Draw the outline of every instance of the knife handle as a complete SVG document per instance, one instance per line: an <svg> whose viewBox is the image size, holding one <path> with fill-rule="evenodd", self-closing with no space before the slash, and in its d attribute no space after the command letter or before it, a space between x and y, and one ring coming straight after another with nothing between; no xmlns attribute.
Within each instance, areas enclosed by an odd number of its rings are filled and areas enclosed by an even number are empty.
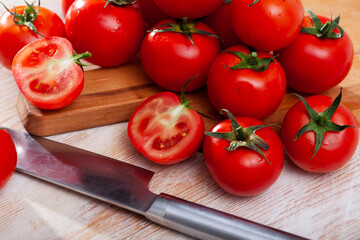
<svg viewBox="0 0 360 240"><path fill-rule="evenodd" d="M220 239L260 239L264 240L271 239L283 240L288 239L305 239L305 238L298 236L260 224L229 214L178 198L165 194L159 194L149 209L144 215L150 220L154 222L196 238L205 240Z"/></svg>

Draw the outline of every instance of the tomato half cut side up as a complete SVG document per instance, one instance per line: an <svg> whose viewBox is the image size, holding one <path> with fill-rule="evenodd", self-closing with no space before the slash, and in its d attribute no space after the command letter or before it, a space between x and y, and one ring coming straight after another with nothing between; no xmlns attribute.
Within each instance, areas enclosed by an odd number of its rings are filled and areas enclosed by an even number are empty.
<svg viewBox="0 0 360 240"><path fill-rule="evenodd" d="M204 124L202 118L194 110L186 108L180 101L179 97L173 93L169 92L161 92L150 97L143 102L139 106L134 112L128 123L128 132L129 138L133 145L145 156L156 163L163 164L171 164L182 161L192 156L200 148L204 135Z"/></svg>
<svg viewBox="0 0 360 240"><path fill-rule="evenodd" d="M75 100L80 94L83 88L84 82L84 77L82 69L76 62L81 54L74 56L72 45L67 39L59 37L49 37L32 42L27 45L18 52L14 59L12 67L14 78L21 92L28 101L37 107L43 109L58 109L66 106ZM85 57L91 55L86 52Z"/></svg>

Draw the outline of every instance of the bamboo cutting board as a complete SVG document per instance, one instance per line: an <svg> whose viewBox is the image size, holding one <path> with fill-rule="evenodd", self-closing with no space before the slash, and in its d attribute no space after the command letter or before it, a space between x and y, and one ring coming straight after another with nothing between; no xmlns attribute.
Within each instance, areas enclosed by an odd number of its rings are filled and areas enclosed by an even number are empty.
<svg viewBox="0 0 360 240"><path fill-rule="evenodd" d="M21 119L26 130L30 133L41 136L46 136L94 127L128 121L132 113L138 105L148 97L152 95L165 90L159 87L147 76L139 62L125 65L117 68L99 69L85 71L85 81L84 88L80 96L71 105L59 110L41 110L30 104L20 93L17 102L17 108ZM206 89L204 88L197 91L186 93L187 99L192 100L192 107L207 115L219 120L222 118L212 106L207 96ZM350 88L345 86L343 90L343 98L342 102L352 110L359 121L360 118L360 96L354 91L359 89L352 87ZM269 123L281 124L283 118L288 110L298 99L288 91L281 105L277 111L265 121ZM334 97L339 93L339 87L335 87L324 94ZM214 125L214 121L204 118L207 131Z"/></svg>

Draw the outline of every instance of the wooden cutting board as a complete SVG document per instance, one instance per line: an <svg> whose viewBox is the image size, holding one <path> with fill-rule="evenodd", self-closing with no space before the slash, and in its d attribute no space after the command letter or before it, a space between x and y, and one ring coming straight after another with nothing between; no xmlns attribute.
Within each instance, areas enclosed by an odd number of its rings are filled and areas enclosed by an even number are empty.
<svg viewBox="0 0 360 240"><path fill-rule="evenodd" d="M148 97L154 94L165 90L154 84L144 71L140 63L136 62L116 68L98 69L85 71L85 81L84 88L80 96L71 105L59 110L42 110L37 108L28 102L20 92L17 102L17 108L24 127L30 133L41 136L46 136L58 134L121 122L128 121L132 113L138 105ZM187 99L192 100L192 106L201 112L218 120L222 118L212 106L207 96L206 87L200 90L186 94ZM356 91L360 89L356 86L352 86L351 82L344 85L342 102L352 110L359 121L360 118L360 98ZM288 91L281 105L275 113L265 120L265 122L280 124L287 111L298 99ZM336 87L323 94L335 97L339 92L339 87ZM204 118L207 131L214 125L214 121Z"/></svg>

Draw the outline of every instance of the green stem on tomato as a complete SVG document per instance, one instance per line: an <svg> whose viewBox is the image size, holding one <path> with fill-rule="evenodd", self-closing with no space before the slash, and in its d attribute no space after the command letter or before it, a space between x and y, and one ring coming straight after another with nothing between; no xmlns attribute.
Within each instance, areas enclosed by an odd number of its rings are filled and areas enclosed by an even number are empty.
<svg viewBox="0 0 360 240"><path fill-rule="evenodd" d="M226 109L221 109L220 113L224 114L226 113L229 117L232 128L232 132L205 132L205 135L226 140L229 141L229 147L224 148L229 151L235 151L238 147L243 147L251 149L255 151L265 158L265 159L270 165L271 163L265 155L261 150L261 149L265 150L269 150L269 146L260 136L256 135L256 131L266 127L273 126L271 125L260 125L244 128L238 123L233 115Z"/></svg>
<svg viewBox="0 0 360 240"><path fill-rule="evenodd" d="M122 6L131 5L135 4L138 0L106 0L106 3L104 7L105 9L110 3L117 6Z"/></svg>
<svg viewBox="0 0 360 240"><path fill-rule="evenodd" d="M195 29L195 25L199 22L197 21L188 22L187 18L186 17L179 20L175 20L178 22L176 23L166 23L159 26L148 31L151 32L163 33L166 32L173 32L177 33L182 34L188 37L188 38L193 45L195 45L194 41L193 40L193 34L199 34L220 39L221 38L209 32L196 28ZM167 27L168 28L163 28L163 27Z"/></svg>
<svg viewBox="0 0 360 240"><path fill-rule="evenodd" d="M258 58L258 56L256 52L252 51L248 54L242 52L236 51L224 51L226 52L234 55L240 58L241 62L231 67L230 67L226 65L225 67L229 67L228 68L233 70L244 69L251 69L260 72L267 70L271 63L275 63L275 57L277 57L277 55L269 58Z"/></svg>
<svg viewBox="0 0 360 240"><path fill-rule="evenodd" d="M88 58L92 56L92 54L87 51L87 52L81 54L77 54L74 50L73 53L72 60L81 67L82 71L83 70L83 66L87 66L87 65L80 62L81 59Z"/></svg>
<svg viewBox="0 0 360 240"><path fill-rule="evenodd" d="M310 122L304 126L297 132L296 137L293 141L295 141L303 134L312 130L315 134L315 149L312 158L314 158L317 153L322 145L325 133L329 131L335 132L339 132L344 130L349 127L355 127L348 125L339 125L331 121L333 115L337 109L340 103L342 96L342 87L339 94L335 99L328 109L321 113L317 113L306 101L303 97L299 95L294 93L294 95L300 99L304 105L308 113L310 120Z"/></svg>
<svg viewBox="0 0 360 240"><path fill-rule="evenodd" d="M316 36L319 38L326 39L339 39L343 37L344 35L344 31L339 25L340 19L340 15L335 19L333 20L331 15L331 20L326 22L324 25L317 16L317 15L312 12L311 10L307 9L306 10L309 14L310 18L311 18L313 23L313 27L302 27L301 32L304 33ZM339 31L339 33L337 33L333 32L336 27Z"/></svg>

